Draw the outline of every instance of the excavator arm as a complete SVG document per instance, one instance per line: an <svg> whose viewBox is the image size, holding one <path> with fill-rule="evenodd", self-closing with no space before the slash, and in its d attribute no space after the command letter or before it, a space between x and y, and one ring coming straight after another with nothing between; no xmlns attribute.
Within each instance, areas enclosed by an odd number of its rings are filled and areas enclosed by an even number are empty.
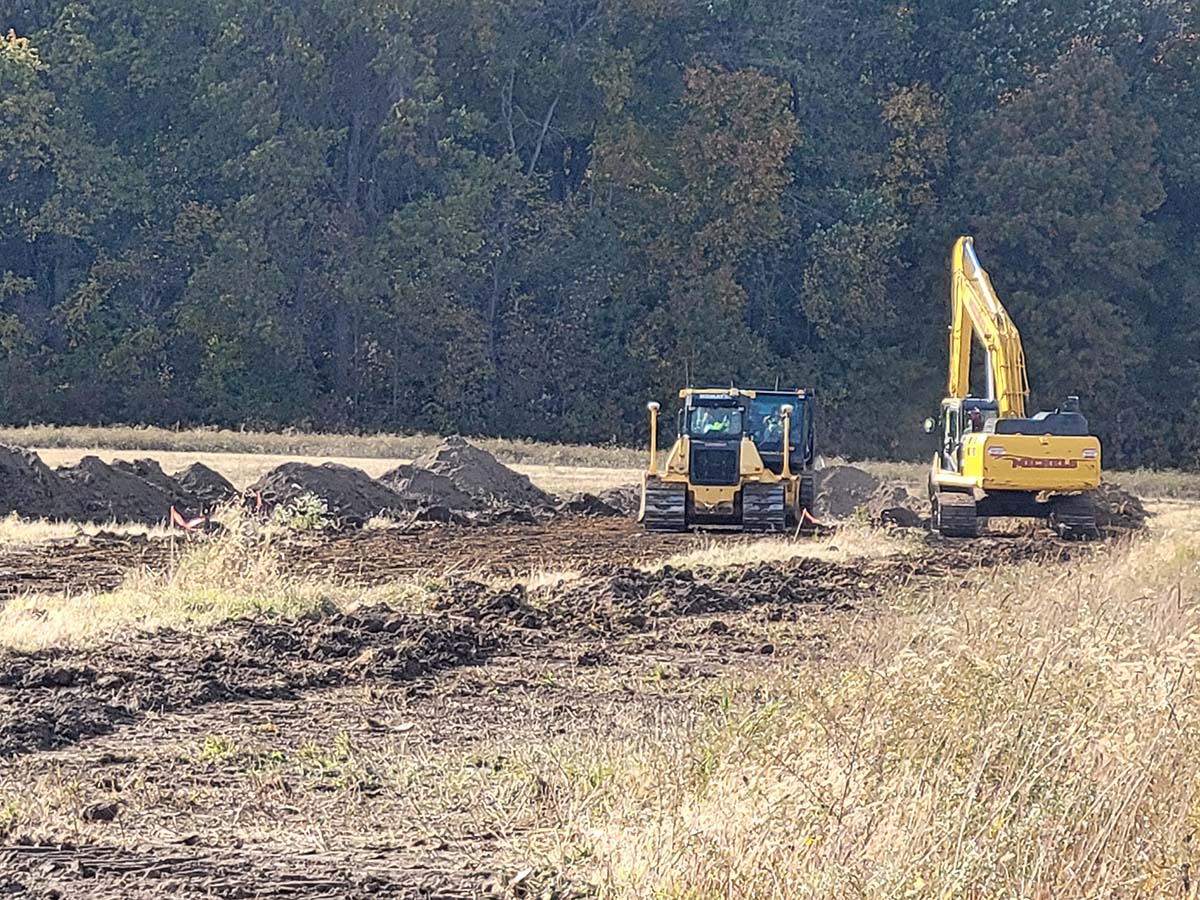
<svg viewBox="0 0 1200 900"><path fill-rule="evenodd" d="M1029 391L1024 354L1019 332L996 294L989 276L979 263L971 237L962 237L956 242L952 260L952 316L948 397L959 399L967 397L970 389L970 368L973 337L977 338L987 354L988 399L997 401L1000 418L1024 418L1026 401Z"/></svg>

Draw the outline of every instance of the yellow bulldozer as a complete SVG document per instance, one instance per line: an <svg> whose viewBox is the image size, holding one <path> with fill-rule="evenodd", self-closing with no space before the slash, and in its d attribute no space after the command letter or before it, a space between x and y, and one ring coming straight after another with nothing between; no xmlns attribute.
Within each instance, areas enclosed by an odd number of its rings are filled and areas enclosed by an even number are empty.
<svg viewBox="0 0 1200 900"><path fill-rule="evenodd" d="M753 531L781 531L811 522L814 499L813 463L815 454L811 391L749 390L735 388L687 389L679 393L678 437L663 461L658 450L659 403L650 403L650 460L643 481L639 520L648 531L676 532L698 527Z"/></svg>
<svg viewBox="0 0 1200 900"><path fill-rule="evenodd" d="M1099 440L1090 434L1087 419L1080 413L1078 397L1069 397L1059 409L1026 417L1026 402L1029 392L1024 353L1018 330L1006 312L976 254L972 237L958 239L952 255L952 315L948 396L943 400L938 420L926 419L925 431L938 434L940 446L933 460L929 483L933 530L950 537L974 537L981 519L996 517L1034 517L1048 519L1053 528L1064 538L1089 539L1098 536L1093 507L1087 494L1100 486L1101 449ZM986 352L986 391L983 397L972 396L970 389L972 343L977 340Z"/></svg>

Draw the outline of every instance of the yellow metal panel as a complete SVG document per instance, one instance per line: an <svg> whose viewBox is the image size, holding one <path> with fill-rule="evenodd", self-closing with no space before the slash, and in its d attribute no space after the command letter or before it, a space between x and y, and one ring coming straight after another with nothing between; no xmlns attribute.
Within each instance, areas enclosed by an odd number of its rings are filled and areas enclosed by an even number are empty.
<svg viewBox="0 0 1200 900"><path fill-rule="evenodd" d="M963 475L985 490L1060 491L1088 490L1100 486L1101 450L1099 440L1094 437L972 434L965 437L963 445Z"/></svg>
<svg viewBox="0 0 1200 900"><path fill-rule="evenodd" d="M692 486L691 491L693 502L697 511L703 513L732 512L736 496L739 490L738 486Z"/></svg>

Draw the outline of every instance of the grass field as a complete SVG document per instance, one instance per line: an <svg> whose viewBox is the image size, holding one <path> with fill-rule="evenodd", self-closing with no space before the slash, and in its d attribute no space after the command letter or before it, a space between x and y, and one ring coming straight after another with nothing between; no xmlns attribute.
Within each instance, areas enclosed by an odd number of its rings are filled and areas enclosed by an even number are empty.
<svg viewBox="0 0 1200 900"><path fill-rule="evenodd" d="M1163 515L1153 537L1081 565L1031 565L971 574L959 587L896 593L888 613L843 632L839 640L848 655L839 661L731 680L719 689L701 723L657 733L636 745L595 748L575 763L579 770L608 773L597 787L556 780L570 800L560 844L603 862L602 895L625 898L1128 897L1195 897L1193 837L1200 808L1200 694L1196 656L1200 643L1200 545L1194 508Z"/></svg>

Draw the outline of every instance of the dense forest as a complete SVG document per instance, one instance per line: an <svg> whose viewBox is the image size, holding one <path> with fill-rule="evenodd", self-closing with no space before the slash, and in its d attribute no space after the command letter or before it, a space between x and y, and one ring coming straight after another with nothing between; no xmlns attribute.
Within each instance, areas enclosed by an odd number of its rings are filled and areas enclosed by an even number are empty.
<svg viewBox="0 0 1200 900"><path fill-rule="evenodd" d="M949 250L956 235L969 232L1024 335L1036 405L1079 392L1112 464L1200 465L1200 7L1184 0L254 0L0 0L0 420L228 424L374 430L449 430L589 442L645 440L644 404L689 382L794 382L820 391L824 449L877 457L924 453L919 425L945 391Z"/></svg>

